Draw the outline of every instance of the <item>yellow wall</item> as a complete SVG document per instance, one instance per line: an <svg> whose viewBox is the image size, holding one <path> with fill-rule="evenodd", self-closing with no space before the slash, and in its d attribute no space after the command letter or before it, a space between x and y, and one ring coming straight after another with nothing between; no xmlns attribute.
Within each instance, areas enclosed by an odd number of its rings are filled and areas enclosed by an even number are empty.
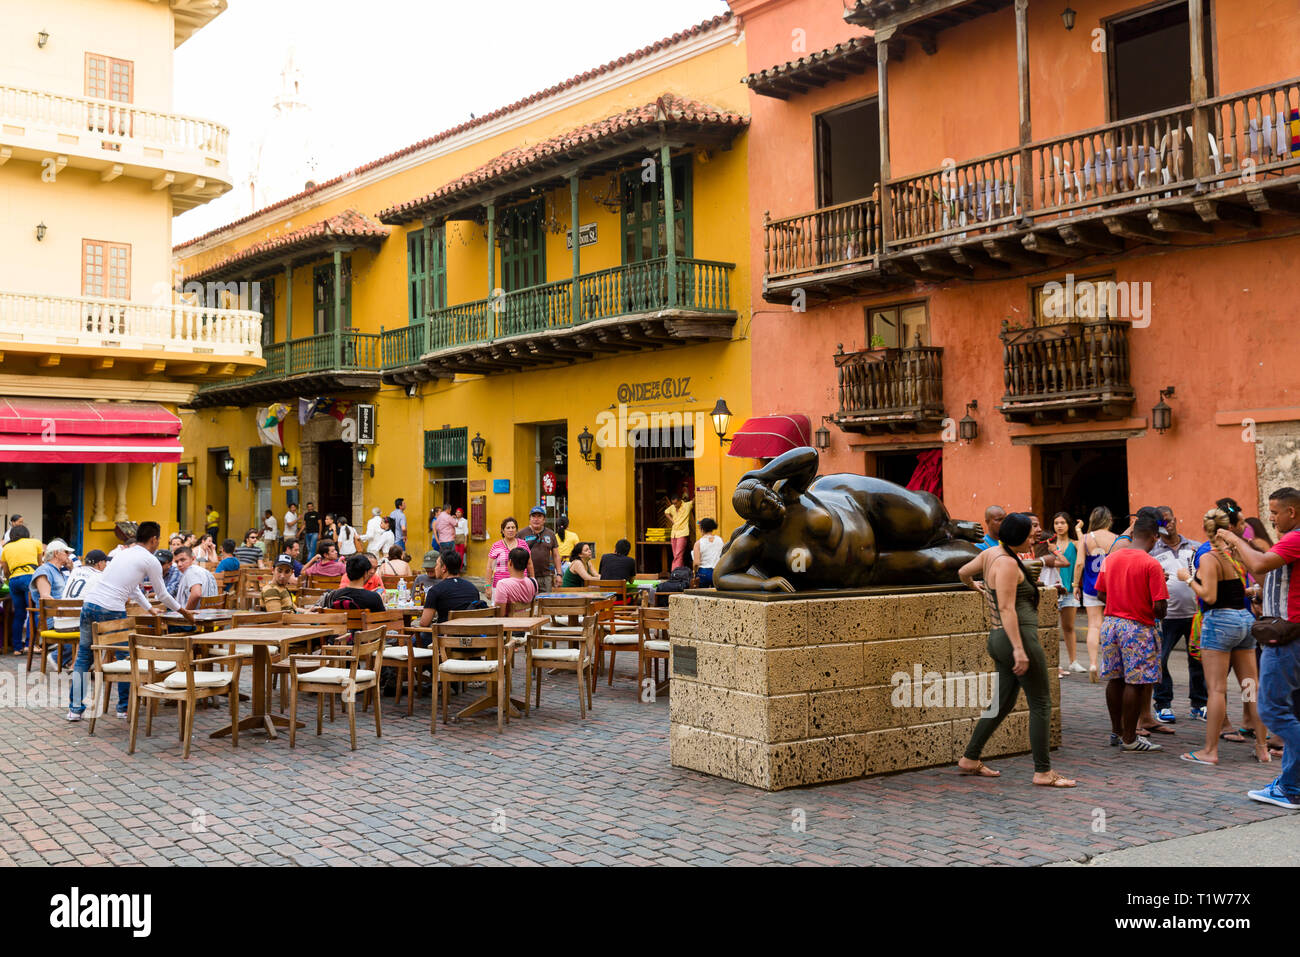
<svg viewBox="0 0 1300 957"><path fill-rule="evenodd" d="M171 303L170 274L171 197L165 190L154 191L146 181L125 177L104 184L94 172L68 167L57 173L53 182L43 182L39 164L13 160L0 167L0 249L0 290L68 296L81 296L82 239L131 244L131 300L144 303ZM44 241L37 242L34 228L42 221L48 226Z"/></svg>
<svg viewBox="0 0 1300 957"><path fill-rule="evenodd" d="M427 510L442 503L442 488L423 467L423 431L448 425L484 435L494 470L468 462L468 480L486 480L488 541L496 539L500 522L507 514L526 522L528 508L537 501L532 423L566 421L568 442L569 516L576 533L608 552L616 539L634 535L633 449L605 447L601 472L580 461L577 437L584 427L597 434L599 414L618 402L618 385L688 376L691 402L643 406L644 411L703 413L696 439L702 453L694 468L696 485L718 486L722 533L729 534L739 523L730 506L730 489L753 461L725 458L707 416L718 396L726 398L739 423L749 411L749 289L746 135L739 135L730 149L693 155L693 250L695 257L736 263L729 277L731 306L739 315L731 341L630 353L535 371L426 383L412 399L401 388L386 386L371 395L348 396L376 404L377 442L370 453L377 475L364 477L364 505L353 520L362 526L373 505L390 512L395 496L407 497L408 551L418 559L429 544ZM354 208L373 218L383 208L426 194L503 153L651 101L668 92L748 115L747 89L737 81L746 71L743 42L732 42L545 115L515 129L447 153L236 236L213 238L179 250L187 274L198 272L248 246ZM212 497L223 514L223 529L244 530L252 518L254 491L231 481L228 500L222 502L221 483L203 463L208 448L230 445L240 468L247 474L247 447L258 442L251 408L204 408L187 417L182 443L198 460L193 497L197 509ZM377 253L353 252L352 322L360 331L377 332L407 324L407 226L396 227ZM489 297L486 226L455 220L446 229L447 292L450 305ZM581 180L579 224L597 222L599 243L581 249L581 271L593 272L622 263L619 216L595 203L594 197L609 192L610 175ZM571 276L571 251L565 248L565 230L571 226L568 186L547 194L546 216L560 227L547 236L547 280ZM311 334L311 268L305 265L294 274L294 338ZM276 280L276 341L284 339L283 273ZM482 575L487 545L471 543L469 572ZM285 426L285 445L299 465L297 419ZM273 483L272 506L279 518L285 509L285 490ZM510 478L509 494L493 494L492 479Z"/></svg>
<svg viewBox="0 0 1300 957"><path fill-rule="evenodd" d="M168 3L143 0L42 0L38 4L25 0L0 0L0 84L79 97L85 95L85 54L92 53L134 62L135 105L144 109L170 111L172 100L172 56L174 41L172 14ZM37 34L43 30L50 35L44 49L37 46Z"/></svg>

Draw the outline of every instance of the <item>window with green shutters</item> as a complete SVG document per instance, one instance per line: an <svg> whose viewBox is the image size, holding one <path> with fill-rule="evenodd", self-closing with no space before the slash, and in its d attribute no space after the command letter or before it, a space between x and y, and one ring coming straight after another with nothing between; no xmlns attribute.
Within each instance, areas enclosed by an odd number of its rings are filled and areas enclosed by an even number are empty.
<svg viewBox="0 0 1300 957"><path fill-rule="evenodd" d="M467 465L467 427L425 430L425 468L448 468Z"/></svg>
<svg viewBox="0 0 1300 957"><path fill-rule="evenodd" d="M336 324L333 276L334 271L333 262L315 267L313 274L315 335L334 332ZM345 331L350 328L350 306L351 280L350 257L344 257L342 261L342 299L343 327Z"/></svg>
<svg viewBox="0 0 1300 957"><path fill-rule="evenodd" d="M430 226L429 264L425 263L425 228L407 233L408 261L408 323L414 324L422 321L424 316L431 310L444 308L446 304L446 277L445 228L441 226ZM429 265L432 265L433 283L433 301L427 309L424 302L429 277Z"/></svg>
<svg viewBox="0 0 1300 957"><path fill-rule="evenodd" d="M546 282L545 239L542 224L545 215L544 202L540 199L509 208L502 213L498 227L498 240L501 250L501 288L508 292L540 285Z"/></svg>
<svg viewBox="0 0 1300 957"><path fill-rule="evenodd" d="M268 347L275 342L275 284L273 280L261 280L258 285L259 307L262 315L261 336L261 347Z"/></svg>
<svg viewBox="0 0 1300 957"><path fill-rule="evenodd" d="M622 219L623 263L627 264L661 258L667 255L666 226L663 177L659 174L653 182L643 182L643 168L639 166L624 173L622 179ZM692 176L689 156L673 160L672 167L675 214L676 251L679 256L690 257L693 249L692 206Z"/></svg>

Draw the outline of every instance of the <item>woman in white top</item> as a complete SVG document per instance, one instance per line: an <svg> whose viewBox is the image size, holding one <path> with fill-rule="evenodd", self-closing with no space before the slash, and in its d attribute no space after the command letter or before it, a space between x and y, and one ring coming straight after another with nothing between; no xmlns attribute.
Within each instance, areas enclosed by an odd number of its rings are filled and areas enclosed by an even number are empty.
<svg viewBox="0 0 1300 957"><path fill-rule="evenodd" d="M698 525L701 535L697 540L692 551L693 564L698 578L699 587L705 588L713 586L713 570L722 554L725 544L721 537L716 534L717 524L712 518L699 519Z"/></svg>
<svg viewBox="0 0 1300 957"><path fill-rule="evenodd" d="M336 515L337 541L339 556L346 556L355 554L357 550L356 544L357 532L349 523L344 515Z"/></svg>
<svg viewBox="0 0 1300 957"><path fill-rule="evenodd" d="M367 551L376 557L377 563L386 557L390 548L395 544L395 538L391 526L391 519L386 516L382 516L380 526L380 532L367 540Z"/></svg>

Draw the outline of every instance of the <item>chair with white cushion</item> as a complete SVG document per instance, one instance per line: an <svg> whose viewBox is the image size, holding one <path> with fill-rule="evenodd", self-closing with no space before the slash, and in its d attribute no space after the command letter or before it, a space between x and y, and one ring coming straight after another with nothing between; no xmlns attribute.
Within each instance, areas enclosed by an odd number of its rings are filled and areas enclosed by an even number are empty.
<svg viewBox="0 0 1300 957"><path fill-rule="evenodd" d="M587 610L588 600L576 596L541 598L536 599L535 616L550 616L551 622L541 626L540 634L543 638L581 640L586 633L582 620Z"/></svg>
<svg viewBox="0 0 1300 957"><path fill-rule="evenodd" d="M498 730L502 734L505 721L508 717L507 686L508 666L503 625L488 617L444 623L436 626L434 641L438 659L430 728L432 734L436 733L439 699L441 695L443 724L448 722L448 695L444 686L454 682L485 681L496 686Z"/></svg>
<svg viewBox="0 0 1300 957"><path fill-rule="evenodd" d="M639 609L638 634L638 687L641 691L640 700L644 702L653 701L668 685L667 663L665 665L665 675L662 684L658 681L658 661L668 662L670 652L669 631L669 610L665 608L644 607ZM648 676L654 681L654 696L645 696L643 683Z"/></svg>
<svg viewBox="0 0 1300 957"><path fill-rule="evenodd" d="M290 679L290 748L296 745L297 707L299 694L317 693L317 735L322 734L324 695L340 695L348 713L352 750L356 751L356 701L358 693L377 689L382 651L384 647L386 627L381 625L357 632L351 645L331 645L323 647L320 654L291 656ZM375 695L375 729L377 738L382 737L380 696ZM309 669L302 665L313 663L317 666Z"/></svg>
<svg viewBox="0 0 1300 957"><path fill-rule="evenodd" d="M363 628L371 628L382 625L385 630L386 641L396 641L391 645L386 645L381 654L380 668L396 668L396 683L394 695L394 705L399 706L404 683L407 687L408 707L408 716L413 714L415 692L418 687L418 674L416 669L432 662L434 655L433 649L420 647L415 644L413 634L404 628L402 611L397 610L387 610L382 612L364 611L362 619Z"/></svg>
<svg viewBox="0 0 1300 957"><path fill-rule="evenodd" d="M604 652L609 651L609 666L608 685L612 686L617 651L638 653L638 634L639 606L614 606L608 601L593 603L591 614L598 616L595 650L595 666L593 680L603 666Z"/></svg>
<svg viewBox="0 0 1300 957"><path fill-rule="evenodd" d="M134 754L137 736L140 699L155 701L175 702L178 707L179 736L184 745L184 759L190 755L196 701L226 694L230 702L232 746L237 746L240 657L236 655L194 658L195 637L191 635L148 635L132 632L128 638L128 675L132 677L130 707L130 738L128 754ZM200 670L200 666L219 664L229 664L229 671ZM146 727L147 737L152 727Z"/></svg>
<svg viewBox="0 0 1300 957"><path fill-rule="evenodd" d="M580 634L576 636L569 632L558 635L547 635L543 625L542 633L530 639L526 647L525 660L525 714L529 713L529 702L534 672L536 668L536 706L540 708L542 670L558 670L575 672L577 677L577 687L581 718L585 720L586 711L591 705L592 689L587 675L591 662L591 657L596 635L597 616L587 615L580 627ZM534 647L534 643L549 637L557 644L564 641L577 647L558 648ZM580 610L584 607L584 602L576 602ZM569 612L548 612L557 615ZM539 608L539 615L547 613Z"/></svg>
<svg viewBox="0 0 1300 957"><path fill-rule="evenodd" d="M114 687L121 683L133 684L139 673L133 672L127 655L129 634L133 631L157 635L166 633L164 624L157 618L151 616L138 619L125 618L92 623L92 650L91 673L94 677L90 689L96 692L102 691L101 701L89 710L88 732L93 735L95 731L96 717L100 712L107 713ZM156 669L157 674L167 674L176 667L171 662L158 662ZM151 732L152 720L155 713L155 704L151 701L148 707L146 737Z"/></svg>

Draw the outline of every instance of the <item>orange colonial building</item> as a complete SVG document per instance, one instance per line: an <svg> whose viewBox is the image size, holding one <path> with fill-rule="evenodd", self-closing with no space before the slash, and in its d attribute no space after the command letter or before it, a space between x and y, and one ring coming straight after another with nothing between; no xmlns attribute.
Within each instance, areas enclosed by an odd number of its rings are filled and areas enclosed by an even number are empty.
<svg viewBox="0 0 1300 957"><path fill-rule="evenodd" d="M978 518L987 504L1079 515L1102 503L1121 516L1144 504L1170 504L1194 535L1198 517L1218 496L1233 495L1253 514L1274 487L1300 484L1300 381L1295 354L1294 296L1300 275L1300 9L1292 0L1243 4L1226 0L857 0L730 0L745 29L752 107L749 159L755 290L753 405L755 413L803 413L825 422L823 470L871 473L898 481L941 475L943 497L954 515Z"/></svg>

